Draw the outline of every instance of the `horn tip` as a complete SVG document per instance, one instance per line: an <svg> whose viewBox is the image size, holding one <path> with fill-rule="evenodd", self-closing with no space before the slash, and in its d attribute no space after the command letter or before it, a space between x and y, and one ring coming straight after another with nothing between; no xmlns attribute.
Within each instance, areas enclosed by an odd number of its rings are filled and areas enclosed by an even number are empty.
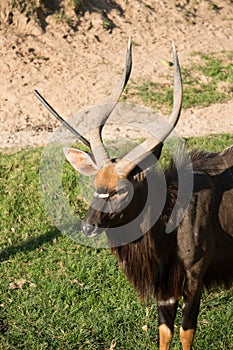
<svg viewBox="0 0 233 350"><path fill-rule="evenodd" d="M37 89L34 89L33 92L33 94L37 97L40 95Z"/></svg>
<svg viewBox="0 0 233 350"><path fill-rule="evenodd" d="M172 38L172 48L174 53L176 53L176 49L174 40Z"/></svg>
<svg viewBox="0 0 233 350"><path fill-rule="evenodd" d="M132 43L131 39L131 35L129 35L128 40L128 50L131 49Z"/></svg>

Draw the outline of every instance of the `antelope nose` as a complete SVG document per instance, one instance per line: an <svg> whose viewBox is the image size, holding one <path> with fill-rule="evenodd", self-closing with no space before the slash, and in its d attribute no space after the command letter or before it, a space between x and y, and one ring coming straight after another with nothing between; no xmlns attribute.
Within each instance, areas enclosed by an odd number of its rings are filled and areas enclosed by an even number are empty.
<svg viewBox="0 0 233 350"><path fill-rule="evenodd" d="M81 227L82 231L86 237L90 237L88 238L94 237L101 233L103 231L100 228L95 225L92 225L85 221L82 221Z"/></svg>
<svg viewBox="0 0 233 350"><path fill-rule="evenodd" d="M93 232L95 227L84 221L83 220L81 226L82 232L83 232L86 237L87 235L87 237L92 235L92 231Z"/></svg>

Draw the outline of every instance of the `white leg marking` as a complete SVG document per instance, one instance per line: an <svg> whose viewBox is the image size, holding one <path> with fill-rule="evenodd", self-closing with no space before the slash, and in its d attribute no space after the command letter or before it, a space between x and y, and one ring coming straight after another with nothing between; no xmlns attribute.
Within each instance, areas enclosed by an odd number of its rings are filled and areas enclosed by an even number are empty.
<svg viewBox="0 0 233 350"><path fill-rule="evenodd" d="M168 306L176 303L177 301L176 299L172 297L173 298L171 298L167 300L161 300L157 302L158 304L158 306Z"/></svg>

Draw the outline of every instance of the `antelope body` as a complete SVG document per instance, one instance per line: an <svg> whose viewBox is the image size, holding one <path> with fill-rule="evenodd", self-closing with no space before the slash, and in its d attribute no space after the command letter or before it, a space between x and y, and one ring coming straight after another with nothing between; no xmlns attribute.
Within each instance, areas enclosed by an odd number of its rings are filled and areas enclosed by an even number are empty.
<svg viewBox="0 0 233 350"><path fill-rule="evenodd" d="M161 200L161 194L164 190L160 173L150 167L159 159L164 141L174 128L179 118L182 100L182 85L179 64L176 52L173 45L174 63L174 105L169 121L170 126L165 129L163 135L157 140L151 136L121 159L110 159L103 144L101 134L103 126L116 104L128 80L131 69L131 45L129 41L124 72L120 82L112 97L111 103L104 112L97 129L93 130L90 140L91 154L71 148L65 149L66 158L76 170L85 175L95 175L94 182L95 194L92 203L82 224L83 233L89 237L93 237L105 230L112 252L116 257L121 267L141 298L153 297L157 300L160 341L160 350L170 350L173 335L175 318L179 299L183 298L183 314L180 335L183 350L191 350L193 342L203 287L210 287L215 284L231 287L233 278L233 146L218 153L195 152L190 155L192 163L193 188L190 202L182 220L170 233L166 233L166 228L177 198L179 183L177 173L179 169L183 172L187 171L187 163L181 159L178 165L170 167L165 176L166 197L162 211L157 207ZM153 222L154 212L159 213L157 220Z"/></svg>

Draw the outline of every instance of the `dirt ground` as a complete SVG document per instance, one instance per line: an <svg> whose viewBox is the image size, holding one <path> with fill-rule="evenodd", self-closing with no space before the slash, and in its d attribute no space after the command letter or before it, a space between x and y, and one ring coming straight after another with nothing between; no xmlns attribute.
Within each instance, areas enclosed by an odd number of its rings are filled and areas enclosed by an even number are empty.
<svg viewBox="0 0 233 350"><path fill-rule="evenodd" d="M59 124L39 102L33 94L33 89L38 89L59 113L67 118L77 113L81 108L102 103L116 85L123 69L128 36L130 35L134 43L133 50L133 70L131 79L135 80L139 78L155 80L162 74L167 75L167 68L161 64L160 59L171 60L171 38L175 41L181 65L189 62L194 51L207 53L233 50L233 3L229 0L197 1L145 0L85 1L84 14L77 23L57 22L57 18L53 13L45 18L43 30L32 20L27 23L26 17L17 12L11 13L5 1L0 0L0 73L1 79L0 136L2 149L17 149L30 145L44 145ZM190 109L183 112L177 129L181 136L203 135L212 133L225 132L233 133L233 100L223 104L218 104L202 109ZM60 2L66 10L66 1ZM73 13L64 14L73 17Z"/></svg>

